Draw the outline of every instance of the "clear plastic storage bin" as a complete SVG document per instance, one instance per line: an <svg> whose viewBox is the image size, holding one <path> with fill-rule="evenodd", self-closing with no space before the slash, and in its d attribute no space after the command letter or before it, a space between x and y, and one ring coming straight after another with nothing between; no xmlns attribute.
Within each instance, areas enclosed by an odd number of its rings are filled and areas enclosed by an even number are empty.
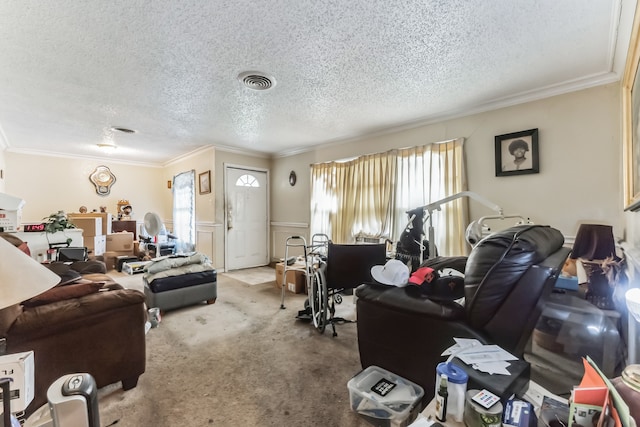
<svg viewBox="0 0 640 427"><path fill-rule="evenodd" d="M420 410L420 402L424 394L422 387L410 381L377 366L369 366L352 378L347 384L349 391L351 408L367 421L375 426L384 427L402 427L407 426L414 421Z"/></svg>

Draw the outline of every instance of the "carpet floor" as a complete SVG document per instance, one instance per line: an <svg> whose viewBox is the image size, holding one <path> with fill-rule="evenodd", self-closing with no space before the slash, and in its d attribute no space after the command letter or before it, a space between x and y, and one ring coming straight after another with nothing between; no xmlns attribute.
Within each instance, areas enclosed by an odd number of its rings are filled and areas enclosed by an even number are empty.
<svg viewBox="0 0 640 427"><path fill-rule="evenodd" d="M159 326L148 331L146 372L140 377L137 388L124 392L118 382L98 390L101 425L122 427L237 426L369 426L350 409L347 383L360 369L355 322L336 325L338 336L333 338L330 329L321 335L308 323L294 318L304 305L305 295L286 294L284 310L280 308L281 293L272 282L252 285L236 279L241 275L218 274L218 300L214 305L199 304L165 313ZM142 290L142 275L129 276L118 273L109 274L124 287ZM353 305L352 297L345 297L342 310L350 311Z"/></svg>

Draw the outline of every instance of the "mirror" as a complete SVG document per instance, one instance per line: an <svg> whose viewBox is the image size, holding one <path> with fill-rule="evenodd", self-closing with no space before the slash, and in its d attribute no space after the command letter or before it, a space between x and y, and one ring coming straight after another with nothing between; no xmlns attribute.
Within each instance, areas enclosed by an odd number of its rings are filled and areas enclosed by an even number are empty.
<svg viewBox="0 0 640 427"><path fill-rule="evenodd" d="M291 186L294 186L296 184L297 178L295 171L291 171L289 177L289 182Z"/></svg>
<svg viewBox="0 0 640 427"><path fill-rule="evenodd" d="M115 175L111 172L109 168L105 166L98 166L91 174L89 177L90 181L95 185L96 189L96 193L99 195L108 195L110 192L111 186L115 183L116 179Z"/></svg>

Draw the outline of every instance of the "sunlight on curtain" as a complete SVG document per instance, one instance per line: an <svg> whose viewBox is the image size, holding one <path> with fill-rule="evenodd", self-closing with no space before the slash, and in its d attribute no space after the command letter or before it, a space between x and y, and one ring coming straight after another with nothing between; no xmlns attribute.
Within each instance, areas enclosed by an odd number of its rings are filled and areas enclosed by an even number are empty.
<svg viewBox="0 0 640 427"><path fill-rule="evenodd" d="M315 164L311 166L311 234L318 233L328 234L335 243L352 243L360 233L368 236L387 237L396 242L408 221L407 210L414 209L466 189L463 154L463 139L363 156L350 161ZM468 203L466 199L459 199L446 205L434 215L435 241L441 255L460 255L468 252L464 237L464 229L468 221ZM428 223L425 227L426 235Z"/></svg>
<svg viewBox="0 0 640 427"><path fill-rule="evenodd" d="M176 253L183 253L195 251L195 171L191 170L174 176L172 188L173 190L173 219L174 233L178 239L176 243Z"/></svg>
<svg viewBox="0 0 640 427"><path fill-rule="evenodd" d="M406 211L420 207L448 196L466 190L466 179L464 171L463 139L455 140L398 150L398 175L396 193L393 241L398 239L409 219ZM435 234L435 243L440 255L450 256L468 254L468 246L464 238L465 227L468 223L468 202L465 197L446 204L440 210L433 213L433 223ZM427 235L429 221L425 215L424 231Z"/></svg>
<svg viewBox="0 0 640 427"><path fill-rule="evenodd" d="M310 226L311 234L320 233L329 236L333 235L331 225L337 210L337 197L335 190L337 186L336 181L336 162L311 165L311 221Z"/></svg>
<svg viewBox="0 0 640 427"><path fill-rule="evenodd" d="M366 236L389 237L393 228L391 223L393 210L391 202L393 197L396 175L396 159L395 152L390 152L360 157L351 163L353 183L351 200L355 201L354 206L353 219L349 234L351 238L361 234Z"/></svg>
<svg viewBox="0 0 640 427"><path fill-rule="evenodd" d="M312 165L311 170L312 195L311 218L311 233L322 233L330 236L334 243L353 243L356 235L363 234L369 236L389 236L392 227L390 223L391 199L393 193L395 170L395 156L385 153L359 157L349 162L334 162Z"/></svg>

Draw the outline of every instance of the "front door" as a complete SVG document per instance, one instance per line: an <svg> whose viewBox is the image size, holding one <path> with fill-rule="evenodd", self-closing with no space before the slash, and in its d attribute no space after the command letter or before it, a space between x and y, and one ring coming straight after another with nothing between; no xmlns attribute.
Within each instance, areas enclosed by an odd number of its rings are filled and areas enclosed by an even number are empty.
<svg viewBox="0 0 640 427"><path fill-rule="evenodd" d="M226 222L226 238L225 263L227 271L232 270L267 265L269 262L268 255L268 178L267 171L236 166L225 166Z"/></svg>

